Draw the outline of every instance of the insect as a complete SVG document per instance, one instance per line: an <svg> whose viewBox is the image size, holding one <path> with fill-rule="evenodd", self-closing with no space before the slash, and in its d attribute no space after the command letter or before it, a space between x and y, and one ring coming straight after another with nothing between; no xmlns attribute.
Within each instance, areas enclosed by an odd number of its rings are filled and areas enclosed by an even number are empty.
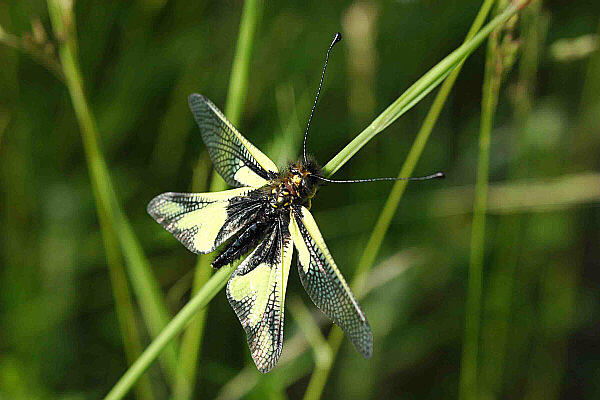
<svg viewBox="0 0 600 400"><path fill-rule="evenodd" d="M306 140L323 82L330 52L342 36L337 33L327 51L318 91L309 119L304 137L303 158L297 162L291 162L283 172L266 156L241 135L210 100L199 94L189 96L189 104L216 170L233 189L211 193L163 193L152 199L147 208L150 215L190 250L200 254L209 253L224 245L212 263L213 268L225 266L247 256L237 267L227 283L226 295L245 331L252 357L259 371L268 372L275 366L281 354L283 342L284 304L288 277L294 246L298 253L298 270L302 284L316 306L344 331L360 354L367 358L371 357L373 345L372 332L366 317L333 259L310 212L311 201L322 183L344 183L395 180L400 178L382 178L347 181L337 181L324 177L318 164L306 154ZM400 179L422 180L443 177L442 172L425 177Z"/></svg>

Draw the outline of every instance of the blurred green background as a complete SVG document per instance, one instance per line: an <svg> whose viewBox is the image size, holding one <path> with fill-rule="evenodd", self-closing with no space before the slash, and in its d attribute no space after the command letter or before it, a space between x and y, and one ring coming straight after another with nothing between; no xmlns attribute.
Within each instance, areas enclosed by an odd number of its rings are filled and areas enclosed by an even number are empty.
<svg viewBox="0 0 600 400"><path fill-rule="evenodd" d="M525 10L513 31L515 65L505 67L491 139L490 178L483 264L483 290L478 362L478 398L600 398L600 118L599 1L540 1ZM73 103L62 80L53 31L46 2L35 0L1 1L0 7L0 399L97 399L105 395L154 335L141 314L126 255L118 254L112 268L107 268L107 238L103 238ZM208 190L211 164L186 102L190 92L203 93L224 111L244 2L238 1L137 0L129 2L76 1L72 26L77 31L77 57L115 195L151 267L171 319L190 297L196 259L144 212L149 199L162 192L193 190ZM368 294L361 301L374 332L374 356L364 361L345 338L322 395L325 399L378 398L458 398L463 338L486 47L482 46L467 60L419 162L414 175L444 170L447 180L410 183L392 222L367 281ZM341 31L345 39L333 52L308 142L309 151L324 165L411 84L462 42L482 2L476 0L320 1L265 1L259 5L238 129L280 165L300 154L302 135L318 83L325 52L334 32ZM315 362L300 324L307 309L326 335L330 327L307 297L295 271L294 260L287 293L285 338L281 366L261 376L250 362L244 332L221 291L209 305L199 353L193 393L186 398L302 398ZM312 212L344 276L351 278L392 185L386 183L323 186L313 204ZM435 91L371 142L334 176L339 179L397 175L433 99ZM163 365L156 362L128 399L162 399L171 397L173 385ZM135 344L124 345L123 326L129 326ZM117 307L130 312L119 321Z"/></svg>

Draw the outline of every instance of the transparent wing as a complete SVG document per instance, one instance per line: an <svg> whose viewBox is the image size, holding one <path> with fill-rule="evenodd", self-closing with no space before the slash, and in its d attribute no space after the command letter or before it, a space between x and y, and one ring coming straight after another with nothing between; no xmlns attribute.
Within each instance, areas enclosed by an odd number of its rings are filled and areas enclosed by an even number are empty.
<svg viewBox="0 0 600 400"><path fill-rule="evenodd" d="M293 207L291 214L290 229L292 239L299 253L298 260L299 273L302 283L313 302L335 323L341 328L350 339L357 350L366 358L371 358L373 340L371 330L365 315L361 309L344 278L335 263L310 212L304 206Z"/></svg>
<svg viewBox="0 0 600 400"><path fill-rule="evenodd" d="M237 267L227 284L227 298L239 319L247 335L247 341L254 361L259 371L265 373L271 370L277 362L281 354L283 341L284 307L285 295L293 248L286 223L279 222L272 231L242 263Z"/></svg>
<svg viewBox="0 0 600 400"><path fill-rule="evenodd" d="M235 187L248 186L264 186L268 180L274 177L278 170L272 161L238 132L234 126L226 119L224 115L210 100L199 94L192 94L189 98L189 105L200 130L204 141L207 147L215 168L228 184Z"/></svg>
<svg viewBox="0 0 600 400"><path fill-rule="evenodd" d="M207 253L212 251L230 237L256 218L265 199L261 191L255 188L239 188L220 192L208 193L176 193L170 192L161 194L152 199L147 208L148 213L191 251L195 253Z"/></svg>

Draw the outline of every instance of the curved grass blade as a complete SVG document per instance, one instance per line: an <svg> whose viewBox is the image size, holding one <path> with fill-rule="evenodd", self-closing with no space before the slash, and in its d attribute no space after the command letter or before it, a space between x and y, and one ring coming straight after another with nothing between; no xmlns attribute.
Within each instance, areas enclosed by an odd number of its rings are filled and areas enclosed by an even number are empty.
<svg viewBox="0 0 600 400"><path fill-rule="evenodd" d="M333 158L324 166L323 171L326 176L331 176L342 166L359 150L373 138L411 108L421 99L441 83L443 79L476 49L494 29L503 24L520 10L518 5L511 3L502 13L495 18L470 39L442 60L412 85L395 101Z"/></svg>
<svg viewBox="0 0 600 400"><path fill-rule="evenodd" d="M498 66L500 56L499 45L499 32L495 31L488 40L487 53L483 86L479 144L479 154L477 168L470 251L470 259L468 277L467 299L465 314L465 321L459 390L459 399L477 399L479 395L479 379L478 360L479 356L481 312L481 303L483 284L483 264L486 212L489 174L491 133L498 99L502 71Z"/></svg>
<svg viewBox="0 0 600 400"><path fill-rule="evenodd" d="M393 187L364 250L356 271L352 286L354 291L359 297L364 289L364 278L374 263L377 254L407 185L409 181L396 181ZM437 95L411 148L409 154L400 171L399 176L411 176L429 137L462 67L463 59L450 74ZM328 340L333 356L329 368L321 368L313 373L303 399L317 399L321 397L327 379L343 338L341 330L334 326L329 336ZM465 44L469 43L483 24L495 0L485 0L482 5L465 39ZM394 104L400 102L399 98ZM397 112L403 112L400 108Z"/></svg>
<svg viewBox="0 0 600 400"><path fill-rule="evenodd" d="M167 326L152 342L135 362L131 366L106 396L104 400L113 400L122 399L155 359L159 356L162 351L177 335L181 333L196 315L198 311L204 308L212 299L225 285L231 274L237 265L236 263L223 267L213 275L194 297L190 300L170 322Z"/></svg>
<svg viewBox="0 0 600 400"><path fill-rule="evenodd" d="M59 56L63 67L66 83L80 127L85 153L99 216L101 220L116 237L127 266L130 279L141 309L142 315L150 333L154 337L165 327L169 319L167 308L158 284L134 232L123 212L112 186L111 179L100 146L96 123L85 97L82 79L76 55L76 47L74 27L74 12L65 3L57 0L48 0L48 8L55 34L62 39L59 49ZM173 343L161 359L168 378L173 378L176 366L176 349Z"/></svg>
<svg viewBox="0 0 600 400"><path fill-rule="evenodd" d="M247 90L249 67L255 35L262 10L263 1L259 0L250 0L245 2L240 23L240 29L230 77L225 114L234 126L239 125L243 105L245 101ZM182 338L180 354L180 364L177 370L176 381L172 398L176 400L187 400L193 398L193 391L198 375L197 371L199 354L201 347L207 310L206 308L200 311L186 330ZM206 284L212 273L211 263L212 257L207 255L202 255L197 258L194 274L194 282L192 290L193 296ZM212 175L210 191L220 191L225 189L226 185L222 178L214 171ZM195 175L192 181L196 181Z"/></svg>
<svg viewBox="0 0 600 400"><path fill-rule="evenodd" d="M158 356L164 347L185 328L190 319L212 299L221 288L225 286L233 267L222 268L222 269L211 277L196 296L178 313L159 336L150 345L139 358L120 379L107 396L105 400L114 400L122 398L141 375ZM505 22L512 16L516 14L520 8L515 5L511 4L506 10L487 25L477 35L460 47L463 58L459 58L459 63L465 58L482 42L486 35ZM328 174L330 175L341 166L366 143L361 137L362 145L354 151L349 145L333 159L328 163L329 167ZM429 83L434 82L449 69L436 67L425 75ZM341 162L338 156L343 153L347 155L341 157L345 160ZM412 99L417 97L419 93L414 93ZM435 70L437 75L432 76L431 72ZM375 135L371 135L367 141L371 139ZM411 103L408 100L405 104Z"/></svg>

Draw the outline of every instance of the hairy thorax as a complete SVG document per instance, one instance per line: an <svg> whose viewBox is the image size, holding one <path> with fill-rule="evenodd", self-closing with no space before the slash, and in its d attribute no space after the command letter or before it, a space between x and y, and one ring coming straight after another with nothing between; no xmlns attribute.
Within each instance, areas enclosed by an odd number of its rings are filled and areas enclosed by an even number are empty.
<svg viewBox="0 0 600 400"><path fill-rule="evenodd" d="M268 189L269 204L273 209L280 210L288 210L293 205L302 205L310 208L310 202L316 193L319 181L314 177L318 172L317 167L311 163L292 163L285 172L276 179L272 181Z"/></svg>
<svg viewBox="0 0 600 400"><path fill-rule="evenodd" d="M310 202L317 190L320 181L314 176L320 173L319 167L312 162L302 163L291 163L286 170L262 188L257 190L258 198L262 198L260 210L256 217L242 223L241 229L232 237L212 263L214 269L231 263L245 255L266 237L273 230L275 220L281 222L289 221L290 207L300 205L310 208ZM232 214L238 211L231 204L227 212Z"/></svg>

